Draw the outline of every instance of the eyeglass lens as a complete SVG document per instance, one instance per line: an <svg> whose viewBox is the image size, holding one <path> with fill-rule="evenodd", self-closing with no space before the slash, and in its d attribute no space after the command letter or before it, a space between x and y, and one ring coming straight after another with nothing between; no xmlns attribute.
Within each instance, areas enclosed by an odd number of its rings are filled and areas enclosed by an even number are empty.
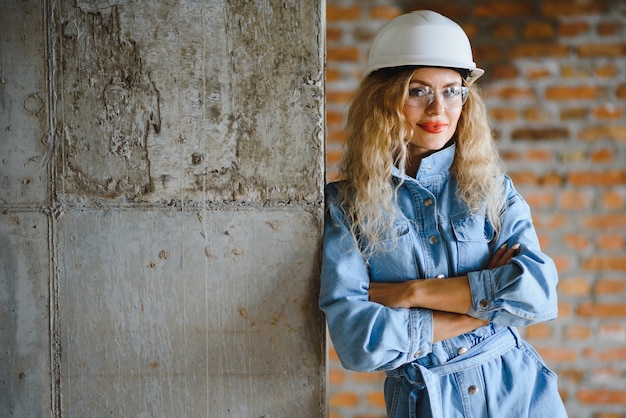
<svg viewBox="0 0 626 418"><path fill-rule="evenodd" d="M408 96L406 102L407 105L419 108L425 108L434 102L436 93L438 98L443 104L445 108L455 108L464 104L467 98L468 88L464 86L449 86L439 90L435 90L428 86L414 86L409 88Z"/></svg>

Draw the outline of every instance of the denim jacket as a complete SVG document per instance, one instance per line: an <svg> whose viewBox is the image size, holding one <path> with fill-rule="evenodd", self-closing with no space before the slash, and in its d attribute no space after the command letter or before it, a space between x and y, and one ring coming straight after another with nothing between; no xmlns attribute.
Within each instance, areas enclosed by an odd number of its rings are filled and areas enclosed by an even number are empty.
<svg viewBox="0 0 626 418"><path fill-rule="evenodd" d="M406 395L414 399L427 382L434 384L427 371L464 358L472 358L471 365L475 367L476 358L492 359L503 354L495 349L492 356L482 354L491 351L489 340L502 340L502 335L509 335L509 347L517 347L536 360L543 377L547 376L556 397L556 377L527 344L523 344L512 327L524 326L556 318L557 311L557 273L553 261L541 251L528 206L507 177L503 177L506 206L500 233L496 236L484 213L473 213L457 197L457 183L449 171L456 151L453 145L423 159L415 179L394 170L392 182L404 181L398 191L397 205L403 215L393 227L400 238L388 240L390 251L383 251L365 259L349 231L349 224L336 201L339 183L330 183L326 188L325 231L321 277L320 306L326 316L330 335L339 358L346 369L365 372L385 370L392 379L404 378ZM433 323L431 310L419 308L390 308L368 300L369 281L394 282L438 277L450 277L468 275L471 290L472 304L468 315L487 321L487 325L471 332L442 342L433 343ZM509 264L493 269L486 268L494 252L505 243L509 246L520 243L520 251ZM428 390L432 402L450 391L442 380ZM516 382L525 382L525 367L515 359L513 366ZM480 384L501 385L502 376L483 376ZM388 393L388 383L385 390L388 411L398 400L393 397L400 392ZM440 405L430 405L431 416L440 416ZM460 377L452 373L450 382L459 382ZM553 417L566 416L552 413Z"/></svg>

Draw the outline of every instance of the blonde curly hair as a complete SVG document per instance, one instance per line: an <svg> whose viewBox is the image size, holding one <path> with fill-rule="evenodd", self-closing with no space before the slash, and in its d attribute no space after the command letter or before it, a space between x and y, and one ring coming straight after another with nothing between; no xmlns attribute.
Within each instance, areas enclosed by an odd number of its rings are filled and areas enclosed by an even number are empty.
<svg viewBox="0 0 626 418"><path fill-rule="evenodd" d="M362 80L352 99L348 114L345 130L347 140L339 167L341 183L338 203L343 209L351 228L351 232L365 254L376 252L376 243L389 237L388 232L397 216L395 202L398 185L394 186L391 180L394 165L404 172L407 164L409 140L413 133L413 128L403 113L404 103L408 95L408 86L416 67L399 67L376 71ZM500 227L504 201L501 176L504 171L492 135L485 105L478 87L474 85L469 88L468 98L463 107L455 135L456 149L451 172L457 181L459 197L473 213L485 209L487 218L497 233Z"/></svg>

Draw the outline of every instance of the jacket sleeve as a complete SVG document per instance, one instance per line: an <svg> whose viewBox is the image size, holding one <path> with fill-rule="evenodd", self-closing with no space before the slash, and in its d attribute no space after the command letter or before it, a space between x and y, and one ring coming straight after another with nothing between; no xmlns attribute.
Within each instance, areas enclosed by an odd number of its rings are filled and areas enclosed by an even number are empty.
<svg viewBox="0 0 626 418"><path fill-rule="evenodd" d="M325 314L331 339L342 364L346 369L364 372L394 369L404 364L429 353L432 345L432 311L422 309L392 309L368 300L369 277L367 264L350 232L344 215L340 208L333 203L336 196L336 187L331 184L327 188L323 253L321 273L320 307Z"/></svg>
<svg viewBox="0 0 626 418"><path fill-rule="evenodd" d="M556 287L559 278L553 260L541 251L537 235L532 222L529 206L517 192L507 176L504 183L507 191L507 206L504 214L502 226L495 250L505 243L510 246L520 243L520 253L512 259L510 264L495 269L472 272L468 274L472 297L472 304L468 315L499 325L510 326L525 326L553 319L557 317L557 298Z"/></svg>

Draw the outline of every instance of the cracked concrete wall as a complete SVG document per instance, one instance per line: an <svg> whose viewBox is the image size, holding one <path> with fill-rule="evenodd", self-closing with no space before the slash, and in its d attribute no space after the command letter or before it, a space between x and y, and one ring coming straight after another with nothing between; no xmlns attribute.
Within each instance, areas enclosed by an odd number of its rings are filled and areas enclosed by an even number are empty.
<svg viewBox="0 0 626 418"><path fill-rule="evenodd" d="M277 1L166 1L140 2L27 0L0 4L0 417L70 416L317 417L326 415L324 325L317 304L319 256L323 217L324 146L323 2Z"/></svg>

